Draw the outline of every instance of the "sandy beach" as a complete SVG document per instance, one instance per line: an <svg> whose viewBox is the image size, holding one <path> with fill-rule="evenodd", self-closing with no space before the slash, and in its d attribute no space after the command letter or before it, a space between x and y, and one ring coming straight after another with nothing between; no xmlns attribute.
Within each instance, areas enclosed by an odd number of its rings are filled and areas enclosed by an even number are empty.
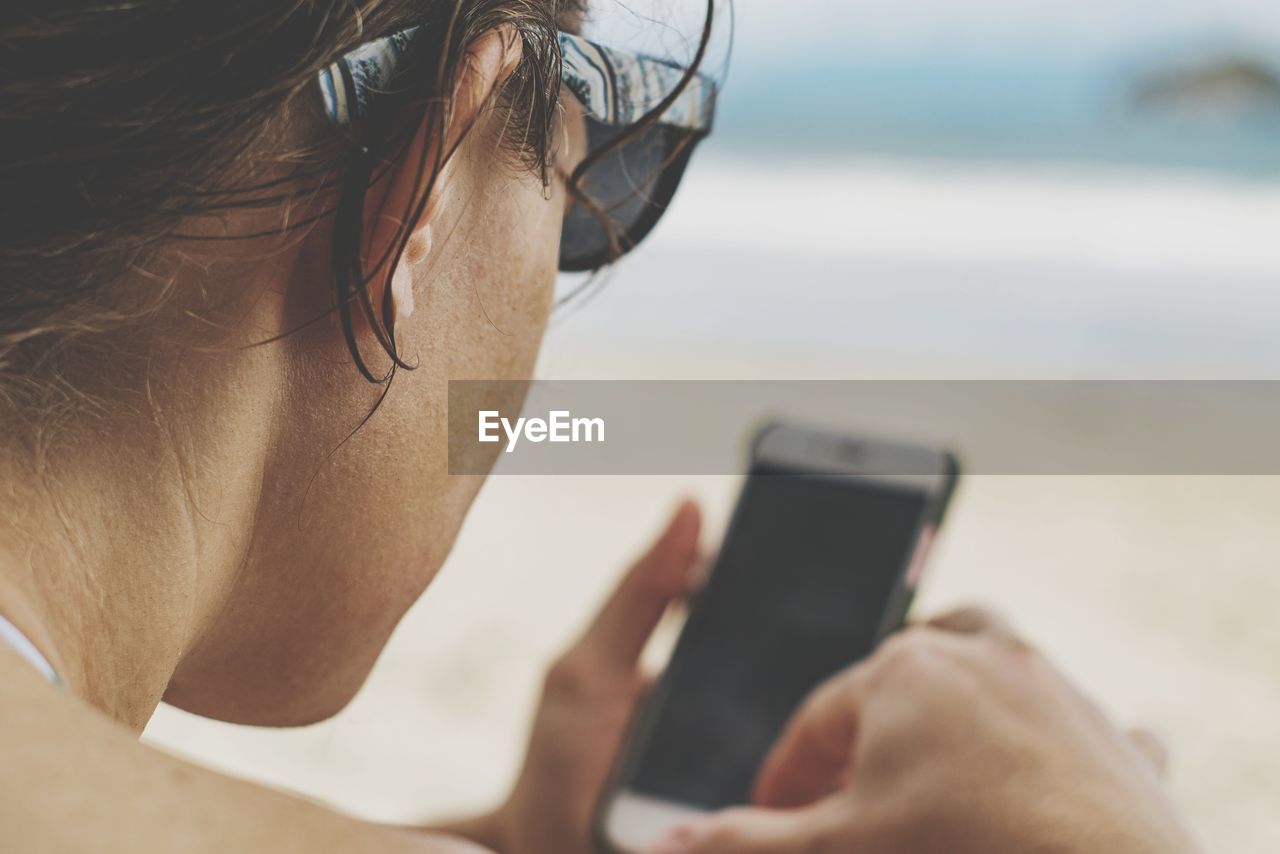
<svg viewBox="0 0 1280 854"><path fill-rule="evenodd" d="M980 477L966 482L933 560L920 612L974 600L997 606L1122 721L1145 724L1169 740L1174 790L1212 850L1264 853L1280 846L1274 811L1280 776L1273 757L1280 755L1280 629L1270 613L1280 597L1280 547L1269 519L1280 502L1280 478L1063 478ZM401 820L450 815L491 804L503 793L517 762L542 668L590 614L624 564L681 494L702 499L715 530L724 522L737 486L733 478L496 478L487 486L444 573L405 621L362 694L337 720L307 729L276 732L218 725L163 708L148 732L150 740L222 767L377 818Z"/></svg>

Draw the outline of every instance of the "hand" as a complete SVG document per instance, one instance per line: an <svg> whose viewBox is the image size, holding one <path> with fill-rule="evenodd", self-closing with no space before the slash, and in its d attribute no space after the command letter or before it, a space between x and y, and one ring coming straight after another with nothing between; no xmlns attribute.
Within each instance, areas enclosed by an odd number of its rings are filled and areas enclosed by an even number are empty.
<svg viewBox="0 0 1280 854"><path fill-rule="evenodd" d="M582 637L549 669L523 767L507 803L492 817L497 836L489 843L503 854L569 854L593 852L591 828L593 814L636 704L650 683L638 666L640 654L669 604L687 594L698 559L699 509L691 502L683 503L651 549L632 566Z"/></svg>
<svg viewBox="0 0 1280 854"><path fill-rule="evenodd" d="M725 811L673 831L657 849L664 854L789 854L816 851L973 854L1010 851L1183 853L1198 850L1162 789L1157 768L1162 759L1147 736L1132 740L1118 731L1047 662L994 617L968 610L893 636L872 657L818 688L800 709L766 761L756 783L756 806Z"/></svg>

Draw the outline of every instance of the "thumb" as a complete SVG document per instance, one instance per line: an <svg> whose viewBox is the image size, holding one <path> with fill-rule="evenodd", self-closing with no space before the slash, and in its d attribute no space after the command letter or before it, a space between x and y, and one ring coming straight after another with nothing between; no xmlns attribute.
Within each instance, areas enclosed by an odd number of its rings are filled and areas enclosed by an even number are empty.
<svg viewBox="0 0 1280 854"><path fill-rule="evenodd" d="M822 804L800 810L779 811L750 807L732 808L677 826L661 838L649 854L799 854L819 849L819 839L830 839L829 824Z"/></svg>
<svg viewBox="0 0 1280 854"><path fill-rule="evenodd" d="M613 670L629 672L633 669L650 636L669 604L687 591L690 571L697 561L701 516L698 506L691 501L683 501L663 532L649 550L628 571L577 644L575 651L606 664Z"/></svg>

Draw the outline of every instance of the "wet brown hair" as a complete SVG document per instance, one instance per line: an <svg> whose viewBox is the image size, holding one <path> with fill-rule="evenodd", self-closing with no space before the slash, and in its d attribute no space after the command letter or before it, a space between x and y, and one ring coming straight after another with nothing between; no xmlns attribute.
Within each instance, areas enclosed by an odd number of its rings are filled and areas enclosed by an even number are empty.
<svg viewBox="0 0 1280 854"><path fill-rule="evenodd" d="M410 236L406 227L386 258L362 258L364 199L381 168L424 127L442 144L451 106L449 97L468 49L481 34L501 26L511 26L522 43L522 60L499 94L511 112L503 144L546 184L560 79L557 19L582 8L582 0L288 0L133 0L121 3L45 0L37 7L7 3L0 11L0 392L11 397L66 341L134 320L164 301L172 287L157 260L161 250L176 243L271 237L331 217L334 301L355 365L370 382L387 382L399 361L387 301L375 308L367 291L369 273L398 258ZM324 65L367 40L414 25L423 27L401 82L345 135L323 125L314 79ZM191 222L242 208L281 212L268 230L253 234L182 233ZM356 343L352 305L366 316L391 363L390 373L374 374ZM434 178L451 152L436 144L434 161L418 164L421 191L402 220L411 224L422 214ZM339 201L319 214L295 215L302 200L330 188ZM130 275L148 282L141 298L112 286ZM318 130L283 150L278 141L299 124Z"/></svg>

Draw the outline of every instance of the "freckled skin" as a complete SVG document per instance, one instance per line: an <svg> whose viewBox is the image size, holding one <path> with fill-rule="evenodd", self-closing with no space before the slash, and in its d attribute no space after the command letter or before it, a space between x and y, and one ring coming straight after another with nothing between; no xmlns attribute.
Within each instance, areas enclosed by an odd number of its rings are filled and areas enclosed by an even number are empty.
<svg viewBox="0 0 1280 854"><path fill-rule="evenodd" d="M197 713L245 723L298 724L323 719L341 709L359 688L398 620L429 584L446 557L483 478L448 475L446 403L449 379L527 379L532 373L552 303L565 198L559 181L547 193L537 179L510 166L495 169L487 158L500 155L476 131L475 146L463 147L446 173L439 195L395 274L402 288L411 285L412 301L402 299L394 329L403 359L416 369L398 372L374 416L347 439L381 392L356 376L342 340L326 327L303 332L286 345L297 350L298 391L284 398L280 416L289 436L267 455L255 536L224 612L178 669L165 699ZM363 352L377 355L376 343Z"/></svg>

